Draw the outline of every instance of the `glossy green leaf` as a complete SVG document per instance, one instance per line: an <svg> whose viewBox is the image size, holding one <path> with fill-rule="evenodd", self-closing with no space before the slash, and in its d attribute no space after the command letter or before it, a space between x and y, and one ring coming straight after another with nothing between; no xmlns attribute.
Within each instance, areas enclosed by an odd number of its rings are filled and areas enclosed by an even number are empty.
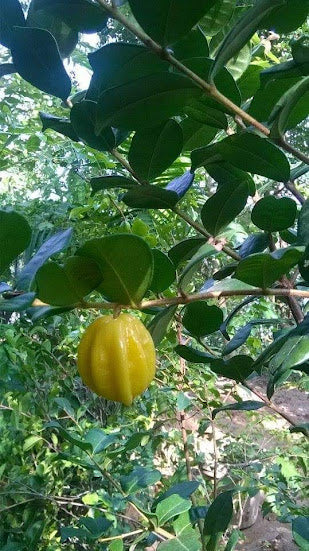
<svg viewBox="0 0 309 551"><path fill-rule="evenodd" d="M146 78L141 78L130 82L126 84L109 89L102 93L99 99L97 113L96 133L100 132L107 126L117 127L132 130L156 126L172 116L176 115L181 113L185 105L193 98L201 95L200 89L187 77L172 73L160 73L150 75Z"/></svg>
<svg viewBox="0 0 309 551"><path fill-rule="evenodd" d="M180 514L187 511L191 508L192 504L189 500L184 498L177 494L172 494L159 502L157 506L155 511L158 521L158 525L163 525L171 519Z"/></svg>
<svg viewBox="0 0 309 551"><path fill-rule="evenodd" d="M238 214L242 211L246 204L249 195L249 191L247 182L240 181L236 186L234 183L226 184L220 186L219 190L208 199L204 205L201 212L201 218L204 226L209 233L214 236L218 235L227 225L235 219Z"/></svg>
<svg viewBox="0 0 309 551"><path fill-rule="evenodd" d="M280 320L274 319L258 319L249 322L239 329L236 332L234 336L225 346L222 353L223 355L227 355L233 352L237 349L244 344L250 335L253 327L257 325L269 325L280 324ZM226 321L225 319L224 327L226 328ZM221 325L221 331L223 332ZM229 322L231 319L229 317Z"/></svg>
<svg viewBox="0 0 309 551"><path fill-rule="evenodd" d="M219 412L224 411L252 411L260 409L260 408L265 407L265 403L261 401L257 401L249 400L247 401L238 402L231 404L230 404L216 408L212 411L212 418L214 419Z"/></svg>
<svg viewBox="0 0 309 551"><path fill-rule="evenodd" d="M181 533L176 537L163 542L159 545L158 551L200 551L200 541L196 533L193 529L189 527L188 529Z"/></svg>
<svg viewBox="0 0 309 551"><path fill-rule="evenodd" d="M218 49L213 67L210 74L210 78L213 80L215 76L222 67L226 65L229 60L238 54L238 53L245 45L253 35L258 28L263 18L277 6L282 4L284 0L258 0L254 5L243 13L236 23L231 29Z"/></svg>
<svg viewBox="0 0 309 551"><path fill-rule="evenodd" d="M301 257L303 252L300 248L286 248L271 254L265 253L258 253L241 260L236 270L235 277L240 280L251 285L263 288L266 288L272 285L275 281L288 272L291 268L297 264Z"/></svg>
<svg viewBox="0 0 309 551"><path fill-rule="evenodd" d="M276 7L264 17L260 23L260 28L264 28L269 30L273 30L277 33L287 34L301 26L308 16L309 6L308 0L287 0L284 5Z"/></svg>
<svg viewBox="0 0 309 551"><path fill-rule="evenodd" d="M217 0L216 2L202 19L199 24L207 36L214 36L228 23L232 16L236 5L236 0Z"/></svg>
<svg viewBox="0 0 309 551"><path fill-rule="evenodd" d="M221 309L216 306L209 306L206 301L197 301L185 306L182 320L184 326L187 331L197 338L201 338L211 334L219 330L223 320L223 313Z"/></svg>
<svg viewBox="0 0 309 551"><path fill-rule="evenodd" d="M172 44L188 33L208 11L216 1L214 0L191 0L190 8L188 11L188 6L186 0L158 0L154 2L151 0L129 0L130 7L136 19L146 33L150 35L155 41L164 46Z"/></svg>
<svg viewBox="0 0 309 551"><path fill-rule="evenodd" d="M158 313L150 322L147 327L149 331L156 346L162 341L177 310L177 306L169 306Z"/></svg>
<svg viewBox="0 0 309 551"><path fill-rule="evenodd" d="M154 266L153 277L150 286L150 290L157 294L162 292L166 290L175 281L176 275L175 269L174 265L167 255L158 249L152 249L154 260Z"/></svg>
<svg viewBox="0 0 309 551"><path fill-rule="evenodd" d="M303 119L307 117L308 109L307 110L309 95L309 77L302 79L287 91L275 106L270 116L269 122L272 124L271 129L271 135L274 139L282 137L287 130L294 127Z"/></svg>
<svg viewBox="0 0 309 551"><path fill-rule="evenodd" d="M40 300L53 306L68 306L78 302L87 295L99 285L102 279L102 274L97 264L93 259L74 256L67 259L63 267L54 262L50 262L43 265L36 273L36 281L37 293Z"/></svg>
<svg viewBox="0 0 309 551"><path fill-rule="evenodd" d="M281 198L277 198L272 195L270 195L263 198L256 203L251 214L252 222L261 229L270 232L274 232L283 230L293 226L297 213L297 206L295 201L287 197Z"/></svg>
<svg viewBox="0 0 309 551"><path fill-rule="evenodd" d="M304 363L309 359L309 334L300 335L296 334L297 335L290 336L277 353L273 357L270 363L270 369L275 370L279 369L285 371L291 369Z"/></svg>
<svg viewBox="0 0 309 551"><path fill-rule="evenodd" d="M309 199L307 199L304 203L299 214L298 220L297 237L298 243L301 245L308 246L309 244Z"/></svg>
<svg viewBox="0 0 309 551"><path fill-rule="evenodd" d="M111 128L107 127L102 129L100 133L96 133L96 121L97 105L94 101L85 100L75 104L71 110L70 115L71 122L76 133L85 143L91 147L100 151L109 151L115 147L115 136Z"/></svg>
<svg viewBox="0 0 309 551"><path fill-rule="evenodd" d="M158 497L156 501L159 502L172 495L176 494L185 499L190 497L197 489L200 485L200 481L193 480L191 481L186 481L174 484L166 491Z"/></svg>
<svg viewBox="0 0 309 551"><path fill-rule="evenodd" d="M286 157L281 151L266 138L262 138L255 134L248 132L232 135L213 145L198 149L193 151L191 155L193 171L200 166L207 165L212 162L216 162L221 159L228 162L242 170L247 171L279 181L287 181L290 176L290 169L288 161Z"/></svg>
<svg viewBox="0 0 309 551"><path fill-rule="evenodd" d="M182 345L175 346L175 352L187 361L193 363L209 365L211 370L215 373L238 382L245 380L253 371L253 360L250 356L242 355L234 356L228 360L224 360L188 346Z"/></svg>
<svg viewBox="0 0 309 551"><path fill-rule="evenodd" d="M21 5L18 0L0 0L0 44L9 48L11 48L14 39L13 36L13 28L17 26L21 27L25 25L25 19Z"/></svg>
<svg viewBox="0 0 309 551"><path fill-rule="evenodd" d="M178 194L173 191L169 191L156 186L144 185L146 186L136 186L128 191L122 198L126 205L133 208L165 209L171 209L175 206L179 199Z"/></svg>
<svg viewBox="0 0 309 551"><path fill-rule="evenodd" d="M14 30L14 39L11 50L13 61L17 72L26 80L44 92L51 94L65 100L68 98L71 90L71 82L67 73L64 68L59 52L57 44L51 33L43 29L24 27L16 27Z"/></svg>
<svg viewBox="0 0 309 551"><path fill-rule="evenodd" d="M236 81L243 75L249 66L251 59L251 49L250 44L246 44L238 53L238 55L230 59L226 66L229 71L232 75Z"/></svg>
<svg viewBox="0 0 309 551"><path fill-rule="evenodd" d="M151 182L171 165L181 153L183 145L183 136L181 126L175 120L171 119L164 122L159 126L149 129L144 129L136 132L132 140L128 158L131 166L137 174L139 178L147 182Z"/></svg>
<svg viewBox="0 0 309 551"><path fill-rule="evenodd" d="M46 429L57 429L57 430L65 440L76 446L84 451L88 451L91 452L92 450L92 444L84 441L79 438L78 437L76 433L72 432L69 431L63 428L61 424L57 421L51 421L44 425Z"/></svg>
<svg viewBox="0 0 309 551"><path fill-rule="evenodd" d="M136 305L142 299L148 289L152 279L153 269L153 257L151 249L144 240L137 236L126 234L116 234L101 238L97 238L87 241L77 252L78 255L93 259L99 266L102 273L103 280L99 288L102 293L110 300L125 304Z"/></svg>
<svg viewBox="0 0 309 551"><path fill-rule="evenodd" d="M15 211L7 210L0 210L0 275L4 272L13 260L15 260L20 253L24 251L30 242L31 236L31 229L26 219Z"/></svg>
<svg viewBox="0 0 309 551"><path fill-rule="evenodd" d="M194 276L196 272L200 267L204 259L218 254L218 251L211 245L207 243L201 246L190 260L182 272L179 279L179 288L184 292L189 284L190 285Z"/></svg>

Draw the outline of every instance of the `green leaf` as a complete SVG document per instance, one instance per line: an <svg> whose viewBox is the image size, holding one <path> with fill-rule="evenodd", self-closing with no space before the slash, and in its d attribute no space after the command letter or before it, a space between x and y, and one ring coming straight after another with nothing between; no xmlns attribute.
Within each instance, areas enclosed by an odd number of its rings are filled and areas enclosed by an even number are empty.
<svg viewBox="0 0 309 551"><path fill-rule="evenodd" d="M102 190L118 188L123 189L128 189L135 188L138 184L132 179L125 177L121 175L112 175L108 176L103 176L99 177L91 178L90 182L92 189L92 195Z"/></svg>
<svg viewBox="0 0 309 551"><path fill-rule="evenodd" d="M78 302L87 295L99 285L102 279L102 274L96 262L90 258L84 258L76 256L68 258L63 267L54 262L45 263L36 273L36 284L38 297L45 303L55 306L68 306Z"/></svg>
<svg viewBox="0 0 309 551"><path fill-rule="evenodd" d="M159 525L163 525L176 516L182 513L187 511L191 509L192 503L187 499L183 499L179 494L173 494L168 497L160 501L157 506L155 512L157 516L158 522Z"/></svg>
<svg viewBox="0 0 309 551"><path fill-rule="evenodd" d="M23 446L23 451L26 452L32 449L38 442L42 442L43 440L41 436L35 435L33 435L25 439Z"/></svg>
<svg viewBox="0 0 309 551"><path fill-rule="evenodd" d="M180 40L173 44L172 51L173 49L173 54L177 59L181 61L193 57L209 57L209 50L207 40L204 33L202 29L198 26L187 34Z"/></svg>
<svg viewBox="0 0 309 551"><path fill-rule="evenodd" d="M213 140L217 133L218 129L199 123L198 122L187 117L181 121L181 125L183 133L183 152L191 152L193 149L201 147L206 145Z"/></svg>
<svg viewBox="0 0 309 551"><path fill-rule="evenodd" d="M220 533L224 533L228 527L231 521L233 513L233 503L232 499L233 491L226 491L219 494L210 506L206 514L204 525L204 536L213 536Z"/></svg>
<svg viewBox="0 0 309 551"><path fill-rule="evenodd" d="M274 9L265 16L260 23L260 28L271 29L280 34L287 34L301 26L308 16L309 4L308 0L287 0L283 6L274 7Z"/></svg>
<svg viewBox="0 0 309 551"><path fill-rule="evenodd" d="M270 366L272 370L280 369L280 371L285 371L289 369L292 369L296 366L300 365L305 362L309 359L309 334L300 335L296 334L289 337L287 341L283 345L280 349L273 357L270 363Z"/></svg>
<svg viewBox="0 0 309 551"><path fill-rule="evenodd" d="M197 489L200 485L199 481L194 480L192 481L186 481L178 483L173 485L165 492L158 497L156 501L158 503L172 495L176 494L180 496L181 498L186 499L190 497Z"/></svg>
<svg viewBox="0 0 309 551"><path fill-rule="evenodd" d="M269 246L269 235L266 233L255 233L249 236L242 244L239 249L239 253L242 259L255 253L262 252Z"/></svg>
<svg viewBox="0 0 309 551"><path fill-rule="evenodd" d="M113 87L123 85L141 78L157 73L167 72L169 69L169 64L161 59L155 54L145 47L133 44L121 43L114 43L106 45L98 50L89 54L89 60L94 72L87 95L87 99L97 100L99 96L103 91Z"/></svg>
<svg viewBox="0 0 309 551"><path fill-rule="evenodd" d="M174 246L169 250L168 254L170 258L176 267L182 262L189 259L200 249L203 244L206 244L206 238L190 238L180 242Z"/></svg>
<svg viewBox="0 0 309 551"><path fill-rule="evenodd" d="M100 151L109 151L115 147L115 136L111 128L104 128L98 133L96 133L96 121L97 105L94 101L85 100L75 104L71 110L70 115L71 122L76 133L85 143L91 147Z"/></svg>
<svg viewBox="0 0 309 551"><path fill-rule="evenodd" d="M21 252L22 252L26 249L30 242L31 236L31 229L26 219L15 211L9 210L0 210L0 275L7 269L11 262L17 258Z"/></svg>
<svg viewBox="0 0 309 551"><path fill-rule="evenodd" d="M302 245L307 246L309 245L309 199L307 199L304 203L299 214L298 221L297 235L297 239L298 243Z"/></svg>
<svg viewBox="0 0 309 551"><path fill-rule="evenodd" d="M220 46L216 55L215 62L211 71L210 78L213 80L215 76L222 67L226 65L229 60L237 55L238 53L250 39L258 28L263 18L277 6L282 4L284 0L258 0L250 9L246 10L229 32Z"/></svg>
<svg viewBox="0 0 309 551"><path fill-rule="evenodd" d="M230 59L226 66L227 68L234 78L237 81L247 69L250 63L251 59L251 51L250 42L242 48L236 56Z"/></svg>
<svg viewBox="0 0 309 551"><path fill-rule="evenodd" d="M167 255L158 249L152 249L154 260L154 266L153 277L150 286L150 290L157 294L162 292L166 290L175 281L176 275L175 269L174 265Z"/></svg>
<svg viewBox="0 0 309 551"><path fill-rule="evenodd" d="M42 244L36 253L24 267L19 276L16 285L18 289L29 290L34 278L38 270L51 256L64 250L67 248L71 241L72 235L72 229L70 228L65 230L60 231L53 235Z"/></svg>
<svg viewBox="0 0 309 551"><path fill-rule="evenodd" d="M177 310L177 305L175 306L170 306L166 308L157 314L150 322L147 327L149 331L156 346L158 346L164 337L173 318Z"/></svg>
<svg viewBox="0 0 309 551"><path fill-rule="evenodd" d="M98 101L96 133L101 132L104 127L110 126L132 130L156 126L172 116L181 114L184 107L192 98L197 97L201 95L201 90L188 78L184 76L172 73L160 73L156 74L152 74L144 78L140 78L123 85L108 89L102 93Z"/></svg>
<svg viewBox="0 0 309 551"><path fill-rule="evenodd" d="M26 293L19 295L9 299L0 298L0 311L5 312L20 312L27 309L30 305L31 306L35 298L35 293Z"/></svg>
<svg viewBox="0 0 309 551"><path fill-rule="evenodd" d="M53 130L77 142L81 140L75 131L70 119L67 118L54 116L47 113L40 112L40 117L42 124L42 131L44 132L48 129Z"/></svg>
<svg viewBox="0 0 309 551"><path fill-rule="evenodd" d="M308 74L309 66L309 48L308 43L309 35L306 34L297 39L291 39L291 46L293 58L296 64L300 66L303 74L306 75Z"/></svg>
<svg viewBox="0 0 309 551"><path fill-rule="evenodd" d="M240 530L233 530L230 536L226 546L224 549L224 551L233 551L238 542L241 535L241 534Z"/></svg>
<svg viewBox="0 0 309 551"><path fill-rule="evenodd" d="M92 447L92 452L94 455L100 453L106 449L111 445L117 441L118 441L117 435L113 434L108 434L101 429L97 428L89 429L89 432L85 436L85 441L90 443Z"/></svg>
<svg viewBox="0 0 309 551"><path fill-rule="evenodd" d="M179 287L182 291L186 289L188 285L192 282L194 275L199 268L203 260L208 257L213 256L218 254L218 251L211 245L207 243L201 246L191 259L182 272L179 279Z"/></svg>
<svg viewBox="0 0 309 551"><path fill-rule="evenodd" d="M212 412L212 419L214 419L219 412L224 411L236 410L239 411L251 411L259 409L263 407L265 407L265 403L260 401L257 401L249 400L247 401L238 402L215 408Z"/></svg>
<svg viewBox="0 0 309 551"><path fill-rule="evenodd" d="M45 426L46 429L57 429L63 438L72 444L76 446L84 451L92 451L92 446L90 443L86 442L75 436L75 433L67 431L67 430L63 428L61 424L57 421L49 421Z"/></svg>
<svg viewBox="0 0 309 551"><path fill-rule="evenodd" d="M256 203L252 211L251 216L252 222L261 229L270 232L274 232L283 230L293 226L297 213L297 206L295 201L287 197L281 198L277 198L272 195L263 198Z"/></svg>
<svg viewBox="0 0 309 551"><path fill-rule="evenodd" d="M208 199L204 205L201 212L201 218L204 226L209 233L214 236L218 235L229 223L233 221L246 205L249 193L248 183L240 180L237 185L231 183L220 186L219 190Z"/></svg>
<svg viewBox="0 0 309 551"><path fill-rule="evenodd" d="M225 346L223 352L223 356L231 353L238 348L244 344L250 335L253 327L256 325L268 325L279 324L281 320L273 319L268 320L260 319L254 320L249 322L239 329L236 332L234 336ZM225 322L226 325L226 319ZM231 317L229 320L230 321ZM222 332L222 327L221 330Z"/></svg>
<svg viewBox="0 0 309 551"><path fill-rule="evenodd" d="M251 64L242 75L237 82L238 87L240 91L243 101L244 101L252 97L260 86L260 74L264 67L260 65Z"/></svg>
<svg viewBox="0 0 309 551"><path fill-rule="evenodd" d="M188 529L188 530L176 537L160 544L157 551L200 551L201 547L200 541L196 533L193 529Z"/></svg>
<svg viewBox="0 0 309 551"><path fill-rule="evenodd" d="M136 305L143 297L148 289L152 279L153 271L153 257L151 249L144 240L137 236L126 234L116 234L100 238L96 238L88 241L77 251L77 255L88 257L96 261L99 266L102 273L103 280L99 289L109 300L115 301L121 304L127 304Z"/></svg>
<svg viewBox="0 0 309 551"><path fill-rule="evenodd" d="M130 474L126 476L124 475L120 477L121 486L127 495L133 494L141 489L146 488L155 484L161 479L161 473L155 469L151 470L143 467L136 467Z"/></svg>
<svg viewBox="0 0 309 551"><path fill-rule="evenodd" d="M228 125L227 119L225 115L222 111L214 109L206 105L201 102L195 101L192 105L188 105L185 110L186 114L192 119L200 123L213 127L226 130Z"/></svg>
<svg viewBox="0 0 309 551"><path fill-rule="evenodd" d="M209 335L219 330L222 322L223 322L223 313L221 309L216 306L209 306L206 301L196 301L189 304L184 308L183 320L183 324L187 331L196 337L199 338Z"/></svg>
<svg viewBox="0 0 309 551"><path fill-rule="evenodd" d="M272 124L271 129L271 136L275 139L282 137L287 130L297 125L303 119L307 117L308 112L307 108L309 96L309 77L302 79L292 87L283 95L275 106L270 116L269 122Z"/></svg>
<svg viewBox="0 0 309 551"><path fill-rule="evenodd" d="M70 94L71 88L71 82L69 77L64 68L59 52L57 44L52 34L44 29L24 27L15 27L13 34L14 39L11 50L13 61L17 72L26 80L44 92L66 100Z"/></svg>
<svg viewBox="0 0 309 551"><path fill-rule="evenodd" d="M292 520L292 529L293 537L297 545L300 547L301 551L305 551L308 549L309 539L309 517L302 516L298 516Z"/></svg>
<svg viewBox="0 0 309 551"><path fill-rule="evenodd" d="M93 33L101 31L106 26L108 15L103 9L102 7L89 0L70 0L69 4L67 0L40 0L40 8L65 22L70 27L81 33Z"/></svg>
<svg viewBox="0 0 309 551"><path fill-rule="evenodd" d="M178 194L173 191L169 191L156 186L145 185L143 186L136 186L128 191L122 198L126 205L133 208L165 209L171 209L175 206L179 199Z"/></svg>
<svg viewBox="0 0 309 551"><path fill-rule="evenodd" d="M241 170L248 171L274 180L286 182L290 178L290 168L286 156L274 145L268 139L259 137L258 135L248 132L241 133L230 136L215 144L198 149L192 152L191 157L193 170L200 166L206 165L207 169L209 163L220 160L227 161Z"/></svg>
<svg viewBox="0 0 309 551"><path fill-rule="evenodd" d="M145 32L150 35L153 39L163 46L172 44L188 33L208 11L216 1L214 0L191 0L189 10L186 0L157 0L155 3L150 0L128 0L134 16Z"/></svg>
<svg viewBox="0 0 309 551"><path fill-rule="evenodd" d="M91 536L91 539L96 539L104 535L109 527L110 527L113 521L108 520L103 516L93 518L89 517L80 517L78 522L88 530Z"/></svg>
<svg viewBox="0 0 309 551"><path fill-rule="evenodd" d="M260 253L254 254L240 261L236 270L235 277L240 280L246 283L257 287L266 288L270 286L278 279L289 271L292 267L298 263L302 255L300 248L289 248L279 250L275 253L270 254L266 253Z"/></svg>
<svg viewBox="0 0 309 551"><path fill-rule="evenodd" d="M228 162L224 162L216 163L215 162L207 165L207 171L210 175L219 185L219 186L227 184L234 184L235 187L243 183L247 183L250 195L254 195L256 191L255 184L253 178L246 172L235 167Z"/></svg>
<svg viewBox="0 0 309 551"><path fill-rule="evenodd" d="M200 26L207 36L215 36L230 20L233 14L236 4L236 0L217 0L215 4L212 6L208 12L199 23Z"/></svg>
<svg viewBox="0 0 309 551"><path fill-rule="evenodd" d="M11 48L14 39L13 36L14 35L13 30L15 26L21 27L25 26L25 19L21 5L18 0L0 0L0 10L1 14L0 23L0 44L8 48Z"/></svg>
<svg viewBox="0 0 309 551"><path fill-rule="evenodd" d="M136 133L132 140L128 158L131 166L139 177L141 179L147 182L151 182L171 165L181 153L183 145L183 136L181 126L172 119L162 123L160 126L154 128L141 130Z"/></svg>

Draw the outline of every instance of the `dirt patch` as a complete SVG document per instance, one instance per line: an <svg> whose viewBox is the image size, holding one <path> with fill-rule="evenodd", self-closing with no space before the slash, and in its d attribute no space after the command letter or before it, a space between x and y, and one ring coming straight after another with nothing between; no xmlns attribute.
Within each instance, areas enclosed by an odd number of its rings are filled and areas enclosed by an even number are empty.
<svg viewBox="0 0 309 551"><path fill-rule="evenodd" d="M237 551L299 551L298 546L294 543L292 535L291 525L287 523L282 523L272 518L263 518L260 513L254 525L247 529L242 531L245 538L245 541L239 543L237 547Z"/></svg>

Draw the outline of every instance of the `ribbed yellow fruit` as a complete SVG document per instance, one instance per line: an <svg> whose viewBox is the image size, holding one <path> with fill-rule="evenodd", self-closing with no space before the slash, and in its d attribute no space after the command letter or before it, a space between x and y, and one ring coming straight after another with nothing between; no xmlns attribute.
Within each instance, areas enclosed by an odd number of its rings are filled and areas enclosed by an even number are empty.
<svg viewBox="0 0 309 551"><path fill-rule="evenodd" d="M78 348L78 370L83 381L91 390L107 399L119 402L129 406L135 397L143 392L149 385L155 374L155 349L151 335L139 319L131 315L123 313L114 319L112 315L107 315L99 318L86 329Z"/></svg>

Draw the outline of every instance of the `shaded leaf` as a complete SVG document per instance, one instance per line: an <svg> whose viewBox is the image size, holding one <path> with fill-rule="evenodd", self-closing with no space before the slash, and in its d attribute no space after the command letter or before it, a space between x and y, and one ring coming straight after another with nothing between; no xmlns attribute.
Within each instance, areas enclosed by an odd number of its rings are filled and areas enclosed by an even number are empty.
<svg viewBox="0 0 309 551"><path fill-rule="evenodd" d="M272 195L270 195L263 198L256 203L251 214L252 222L259 228L269 232L280 231L288 228L293 225L297 214L297 206L295 201L287 197L277 198Z"/></svg>
<svg viewBox="0 0 309 551"><path fill-rule="evenodd" d="M246 204L249 194L249 190L247 182L240 181L237 185L231 183L220 186L219 190L208 199L204 205L201 212L201 218L204 226L209 233L214 236L218 235L227 225L235 219L238 214L242 211Z"/></svg>
<svg viewBox="0 0 309 551"><path fill-rule="evenodd" d="M149 331L156 346L158 346L164 337L173 318L177 310L177 305L175 306L170 306L166 308L157 314L150 322L147 327Z"/></svg>
<svg viewBox="0 0 309 551"><path fill-rule="evenodd" d="M150 0L129 0L130 7L136 19L146 33L150 35L155 41L164 46L172 44L188 33L208 11L215 2L215 0L192 0L188 11L186 0L157 0L155 3Z"/></svg>
<svg viewBox="0 0 309 551"><path fill-rule="evenodd" d="M135 188L138 184L132 179L125 177L121 175L111 175L109 176L104 176L91 178L90 182L92 189L92 195L101 190L117 188L124 189L128 189Z"/></svg>
<svg viewBox="0 0 309 551"><path fill-rule="evenodd" d="M249 256L255 253L262 252L269 246L269 235L266 233L254 233L247 238L242 244L239 250L239 253L242 258Z"/></svg>
<svg viewBox="0 0 309 551"><path fill-rule="evenodd" d="M214 36L228 23L232 16L236 5L236 0L217 0L200 22L200 26L207 36Z"/></svg>
<svg viewBox="0 0 309 551"><path fill-rule="evenodd" d="M161 478L161 473L155 469L151 470L143 467L137 467L128 475L124 475L120 477L121 486L127 495L129 495L138 491L143 488L147 488L153 485L158 482Z"/></svg>
<svg viewBox="0 0 309 551"><path fill-rule="evenodd" d="M99 285L102 279L102 274L96 262L90 258L86 258L76 256L68 258L63 267L53 261L45 264L39 268L36 274L36 284L38 297L45 303L55 306L69 306L78 302L87 295Z"/></svg>
<svg viewBox="0 0 309 551"><path fill-rule="evenodd" d="M171 119L164 122L159 126L149 129L144 129L137 132L134 136L132 140L128 158L131 166L140 178L147 182L151 182L172 164L177 158L181 152L183 145L183 138L181 126L175 120Z"/></svg>
<svg viewBox="0 0 309 551"><path fill-rule="evenodd" d="M57 44L52 34L44 29L24 27L16 27L14 30L14 40L11 49L14 64L17 72L26 80L44 92L51 94L65 100L68 98L71 90L71 82L69 77L64 68L59 52Z"/></svg>
<svg viewBox="0 0 309 551"><path fill-rule="evenodd" d="M18 0L0 0L0 44L7 47L11 49L14 39L13 27L17 26L21 27L25 26L25 19L21 5Z"/></svg>
<svg viewBox="0 0 309 551"><path fill-rule="evenodd" d="M45 12L51 14L65 22L70 27L79 32L86 33L93 33L101 31L106 25L108 16L102 7L89 0L70 0L70 3L66 0L40 0L40 9L44 9Z"/></svg>
<svg viewBox="0 0 309 551"><path fill-rule="evenodd" d="M249 400L247 401L238 402L231 404L230 404L216 408L212 411L212 419L214 419L219 412L224 411L236 410L237 411L251 411L259 409L263 407L265 407L265 403L261 401L257 401Z"/></svg>
<svg viewBox="0 0 309 551"><path fill-rule="evenodd" d="M96 133L96 121L97 105L94 101L85 100L75 104L71 110L70 115L71 122L76 133L86 144L100 151L109 151L115 147L115 136L111 128L103 128L100 132Z"/></svg>
<svg viewBox="0 0 309 551"><path fill-rule="evenodd" d="M72 228L58 232L44 242L36 253L24 267L19 276L17 282L17 289L29 289L37 271L50 257L62 251L67 248L71 241L72 235Z"/></svg>
<svg viewBox="0 0 309 551"><path fill-rule="evenodd" d="M31 236L31 229L26 219L15 211L9 210L0 210L0 275L5 271L12 261L16 259L18 255L26 249L30 242Z"/></svg>
<svg viewBox="0 0 309 551"><path fill-rule="evenodd" d="M199 338L209 335L219 330L223 320L223 313L221 309L214 305L213 306L209 306L206 301L197 301L185 306L182 320L185 328L190 333L196 337Z"/></svg>
<svg viewBox="0 0 309 551"><path fill-rule="evenodd" d="M9 299L3 299L5 298L0 299L0 311L5 312L20 312L27 309L30 305L31 306L35 298L35 293L26 293L14 297Z"/></svg>
<svg viewBox="0 0 309 551"><path fill-rule="evenodd" d="M175 281L176 275L175 269L174 265L167 255L158 249L152 249L154 261L154 268L152 280L150 286L150 290L157 294L162 292L166 290Z"/></svg>
<svg viewBox="0 0 309 551"><path fill-rule="evenodd" d="M205 536L213 536L219 533L223 533L227 529L232 518L233 512L233 503L232 499L233 491L226 491L219 494L210 506L206 514L203 532Z"/></svg>
<svg viewBox="0 0 309 551"><path fill-rule="evenodd" d="M168 254L170 258L176 267L182 262L192 257L198 250L202 245L206 243L206 238L190 238L180 242L174 246L169 250Z"/></svg>
<svg viewBox="0 0 309 551"><path fill-rule="evenodd" d="M166 209L171 209L175 206L179 199L177 193L173 191L169 191L156 186L145 185L143 186L136 186L128 191L121 199L130 207L135 208Z"/></svg>
<svg viewBox="0 0 309 551"><path fill-rule="evenodd" d="M47 113L40 112L40 118L42 122L42 130L44 133L47 129L51 129L77 142L81 140L75 131L70 119L61 117L54 116Z"/></svg>

